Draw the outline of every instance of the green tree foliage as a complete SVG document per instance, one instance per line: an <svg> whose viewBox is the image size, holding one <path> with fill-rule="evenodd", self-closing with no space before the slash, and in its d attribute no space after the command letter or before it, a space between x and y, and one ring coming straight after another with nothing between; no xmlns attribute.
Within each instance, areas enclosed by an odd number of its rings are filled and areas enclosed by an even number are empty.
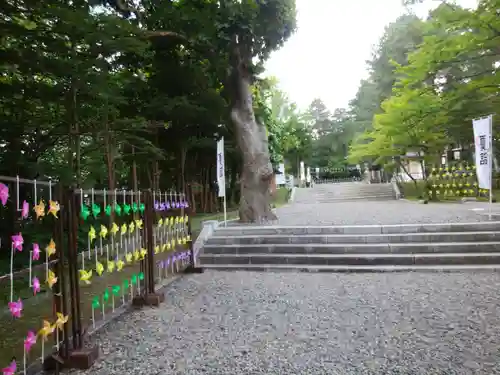
<svg viewBox="0 0 500 375"><path fill-rule="evenodd" d="M500 51L497 46L500 41L500 20L497 0L482 0L476 9L470 10L445 2L430 12L426 21L412 21L410 29L396 30L392 41L386 35L381 42L382 50L391 51L391 71L386 71L387 66L374 64L373 74L384 79L364 81L353 104L361 121L371 121L371 128L367 127L359 141L350 148L350 161L369 160L384 164L403 158L410 152L419 154L424 163L439 163L440 156L448 145L460 145L467 149L473 142L471 124L471 119L495 112L498 105ZM413 42L399 45L396 41L405 39L414 30ZM406 61L393 58L407 54ZM370 118L369 108L373 111Z"/></svg>
<svg viewBox="0 0 500 375"><path fill-rule="evenodd" d="M7 0L0 10L0 174L30 178L52 178L81 187L130 188L153 187L159 189L174 188L185 192L195 209L205 211L217 210L215 179L215 142L223 135L226 139L229 196L234 200L240 199L237 181L252 180L244 201L246 221L257 221L267 214L267 195L255 196L254 190L262 191L253 178L270 166L267 137L251 137L267 126L271 132L270 152L273 157L284 154L282 145L286 132L267 118L267 101L245 107L245 96L270 53L281 46L295 29L295 3L291 0L267 2L255 0L237 1L184 0L178 1L143 0L139 3L125 0L95 0L59 1ZM261 149L259 163L250 163L243 151ZM259 112L259 121L254 120L254 109ZM257 198L263 198L260 207Z"/></svg>

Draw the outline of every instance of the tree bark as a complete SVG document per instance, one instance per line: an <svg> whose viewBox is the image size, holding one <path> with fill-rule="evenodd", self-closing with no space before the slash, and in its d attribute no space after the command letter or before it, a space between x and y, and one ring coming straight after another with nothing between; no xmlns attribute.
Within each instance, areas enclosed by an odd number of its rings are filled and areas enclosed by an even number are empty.
<svg viewBox="0 0 500 375"><path fill-rule="evenodd" d="M268 147L268 142L263 124L257 123L254 114L251 87L252 76L249 67L251 58L244 45L234 36L231 47L231 63L232 71L230 76L231 94L232 99L231 118L234 124L237 141L242 157L242 171L240 176L241 194L239 211L240 221L246 223L262 223L278 219L271 208L270 186L273 174Z"/></svg>

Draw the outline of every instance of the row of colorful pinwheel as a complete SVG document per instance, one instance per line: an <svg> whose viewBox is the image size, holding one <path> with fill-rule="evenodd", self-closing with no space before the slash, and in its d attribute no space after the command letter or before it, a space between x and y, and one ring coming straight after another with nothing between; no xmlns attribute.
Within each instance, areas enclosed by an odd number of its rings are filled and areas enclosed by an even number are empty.
<svg viewBox="0 0 500 375"><path fill-rule="evenodd" d="M89 205L83 204L81 205L80 216L83 220L87 220L91 216L95 218L95 219L99 217L103 211L106 216L110 216L114 212L117 216L128 215L132 213L138 213L143 214L145 210L145 204L135 202L130 204L126 203L120 203L116 202L112 204L106 204L103 209L98 203L93 203ZM184 200L180 200L176 201L172 200L173 201L157 201L153 204L156 211L165 211L184 208L188 208L189 206L188 202Z"/></svg>
<svg viewBox="0 0 500 375"><path fill-rule="evenodd" d="M38 203L33 205L33 210L37 219L41 219L43 217L47 214L51 214L56 218L58 218L58 213L60 210L60 205L57 201L49 200L47 209L45 201L41 198ZM0 202L4 208L7 204L9 197L9 188L5 183L0 183ZM22 219L28 219L30 210L30 205L25 199L20 205L18 201L18 210L20 211Z"/></svg>
<svg viewBox="0 0 500 375"><path fill-rule="evenodd" d="M439 167L433 167L431 171L431 175L444 177L448 177L452 176L456 177L465 175L468 176L473 176L475 173L476 167L467 165L458 165L460 166L443 167L437 168Z"/></svg>
<svg viewBox="0 0 500 375"><path fill-rule="evenodd" d="M143 248L132 251L126 251L122 254L117 256L112 260L108 258L105 265L97 259L95 262L95 268L89 270L83 269L79 270L80 280L86 284L90 284L92 279L94 270L98 276L102 276L104 272L111 273L115 271L122 271L125 265L129 264L133 264L144 259L147 253L146 249ZM155 254L176 250L176 246L186 245L191 239L190 235L180 238L173 238L168 242L156 245L154 249ZM82 254L82 258L86 255Z"/></svg>
<svg viewBox="0 0 500 375"><path fill-rule="evenodd" d="M157 268L161 270L162 269L166 271L171 267L171 272L179 272L180 268L179 263L183 264L190 260L191 250L187 250L189 251L184 251L179 253L175 253L165 259L156 262Z"/></svg>
<svg viewBox="0 0 500 375"><path fill-rule="evenodd" d="M129 247L140 247L141 240L139 231L143 228L143 223L142 219L133 220L128 224L123 223L120 227L115 223L111 224L109 230L105 225L101 225L99 233L98 234L94 226L91 226L88 231L88 250L87 252L89 260L91 258L92 244L99 235L101 255L103 255L104 244L103 240L107 238L109 233L112 233L109 237L110 243L105 246L109 258L109 245L111 245L111 250L112 258L115 258L114 252L118 253L120 248L125 249ZM187 233L187 229L186 224L188 220L188 216L182 216L180 217L172 217L159 220L157 224L158 229L153 232L155 237L157 235L163 238L182 237ZM118 247L118 240L115 247L115 238L118 233L120 234ZM82 268L85 268L84 264L85 259L82 252ZM95 257L97 258L97 247L94 246Z"/></svg>
<svg viewBox="0 0 500 375"><path fill-rule="evenodd" d="M117 216L128 215L131 213L138 213L142 214L145 210L145 207L144 203L135 203L129 204L125 203L121 204L117 203L112 204L114 205L107 204L104 208L104 212L106 216L110 216L114 212ZM87 220L91 215L95 218L99 217L102 211L101 206L98 204L94 203L90 205L82 204L80 211L80 216L83 220Z"/></svg>
<svg viewBox="0 0 500 375"><path fill-rule="evenodd" d="M59 338L60 332L63 333L64 326L68 321L69 317L64 315L63 313L58 312L56 313L57 319L52 325L48 320L43 320L43 325L41 329L40 328L36 334L34 331L28 331L27 335L24 340L24 353L22 367L22 373L27 374L28 357L32 348L37 342L38 337L42 338L41 355L41 361L43 364L45 357L45 344L48 340L49 335L56 334L56 349L59 349ZM16 360L14 358L9 365L2 369L2 375L12 375L16 374L18 367ZM21 317L21 313L19 313L19 317Z"/></svg>
<svg viewBox="0 0 500 375"><path fill-rule="evenodd" d="M110 288L106 288L102 294L103 295L97 295L92 297L92 323L95 328L96 318L95 311L100 308L102 308L102 315L105 320L106 306L108 306L111 298L111 308L114 313L116 306L116 299L121 300L121 305L125 305L125 296L130 290L130 301L133 297L134 293L134 286L138 294L140 294L141 284L145 277L143 272L131 275L130 279L124 279L120 285L114 285Z"/></svg>
<svg viewBox="0 0 500 375"><path fill-rule="evenodd" d="M11 292L10 301L8 305L12 316L17 318L20 317L23 307L21 299L14 301L14 269L13 267L14 263L13 259L16 252L22 252L24 249L24 239L22 233L20 233L11 236L12 243L11 248L10 277L10 288ZM38 243L33 243L30 253L29 268L29 282L35 296L41 289L41 284L39 278L34 274L32 261L39 261L41 251ZM49 243L45 248L46 257L45 262L45 276L47 285L51 288L56 284L58 279L53 271L49 269L49 258L56 253L56 244L52 238Z"/></svg>
<svg viewBox="0 0 500 375"><path fill-rule="evenodd" d="M119 233L123 236L127 234L132 234L136 230L143 229L143 219L136 219L138 220L133 220L128 224L124 223L119 227L116 223L112 223L109 229L104 225L100 226L99 236L103 239L107 237L109 232L114 236ZM179 216L166 218L160 218L157 223L158 227L167 226L173 227L178 224L187 224L189 219L187 215L183 216ZM94 226L90 226L88 233L88 237L91 244L97 237L97 232Z"/></svg>

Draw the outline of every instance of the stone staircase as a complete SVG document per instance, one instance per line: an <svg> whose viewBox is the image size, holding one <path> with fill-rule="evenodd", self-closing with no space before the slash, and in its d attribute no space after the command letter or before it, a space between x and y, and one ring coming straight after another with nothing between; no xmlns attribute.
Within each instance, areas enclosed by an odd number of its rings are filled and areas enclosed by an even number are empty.
<svg viewBox="0 0 500 375"><path fill-rule="evenodd" d="M346 271L395 271L489 269L500 268L500 222L480 222L476 223L379 225L357 226L303 227L281 226L249 226L219 227L207 241L199 257L200 266L207 269L236 270L289 270L335 272Z"/></svg>
<svg viewBox="0 0 500 375"><path fill-rule="evenodd" d="M311 203L333 203L343 201L366 200L391 200L396 198L391 184L387 183L381 184L369 184L361 182L342 182L344 183L326 184L320 184L316 185L312 188L297 189L295 194L294 203L304 204Z"/></svg>

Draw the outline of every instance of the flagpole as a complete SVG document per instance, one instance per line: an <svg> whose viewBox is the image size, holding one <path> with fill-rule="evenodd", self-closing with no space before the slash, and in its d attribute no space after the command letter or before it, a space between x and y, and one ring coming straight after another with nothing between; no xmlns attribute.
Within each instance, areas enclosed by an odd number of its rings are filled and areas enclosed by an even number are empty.
<svg viewBox="0 0 500 375"><path fill-rule="evenodd" d="M224 194L223 201L224 218L224 225L226 228L227 224L227 213L226 198L226 194Z"/></svg>

